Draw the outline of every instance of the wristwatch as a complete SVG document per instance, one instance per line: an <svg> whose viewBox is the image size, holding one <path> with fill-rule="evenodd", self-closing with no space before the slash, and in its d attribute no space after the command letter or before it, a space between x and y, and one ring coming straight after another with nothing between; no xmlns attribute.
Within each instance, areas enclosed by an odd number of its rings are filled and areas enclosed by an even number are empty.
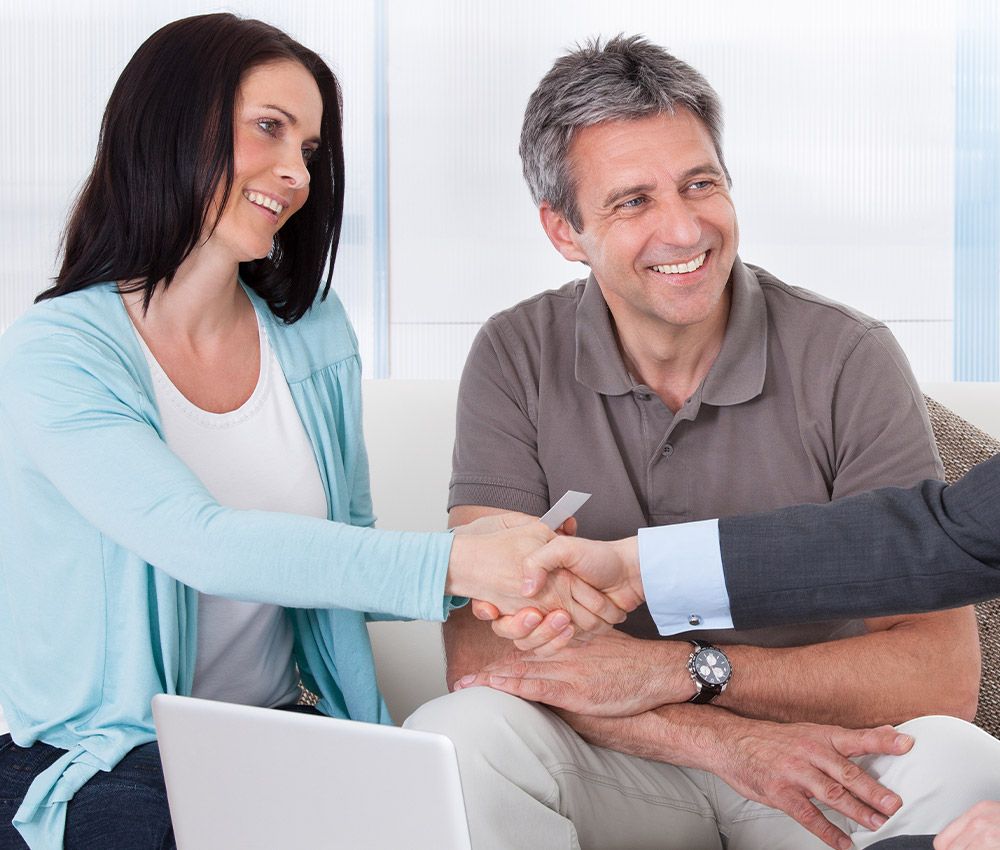
<svg viewBox="0 0 1000 850"><path fill-rule="evenodd" d="M732 676L731 664L727 655L721 650L711 645L692 640L694 648L687 662L688 670L697 690L688 702L700 704L709 703L725 690Z"/></svg>

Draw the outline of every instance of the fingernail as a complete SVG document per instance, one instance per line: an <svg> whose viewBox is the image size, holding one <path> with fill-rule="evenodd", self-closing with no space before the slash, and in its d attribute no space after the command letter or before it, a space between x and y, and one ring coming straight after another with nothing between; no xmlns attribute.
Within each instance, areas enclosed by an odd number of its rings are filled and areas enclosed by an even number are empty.
<svg viewBox="0 0 1000 850"><path fill-rule="evenodd" d="M533 628L540 624L542 620L541 615L535 612L532 612L524 616L524 623L527 628Z"/></svg>
<svg viewBox="0 0 1000 850"><path fill-rule="evenodd" d="M505 677L494 675L489 675L489 681L491 685L501 685L505 683L506 679Z"/></svg>
<svg viewBox="0 0 1000 850"><path fill-rule="evenodd" d="M842 850L851 850L854 846L853 842L848 837L843 837L838 840L838 847Z"/></svg>
<svg viewBox="0 0 1000 850"><path fill-rule="evenodd" d="M906 734L898 734L895 740L895 744L897 747L904 748L910 746L913 742L913 738Z"/></svg>
<svg viewBox="0 0 1000 850"><path fill-rule="evenodd" d="M883 797L880 803L882 810L895 810L896 807L900 805L901 801L897 795L890 793Z"/></svg>
<svg viewBox="0 0 1000 850"><path fill-rule="evenodd" d="M551 627L556 630L562 630L570 623L570 619L568 615L562 612L561 612L554 615L551 621Z"/></svg>
<svg viewBox="0 0 1000 850"><path fill-rule="evenodd" d="M533 579L524 579L522 583L521 593L525 596L533 595L536 589L536 581Z"/></svg>
<svg viewBox="0 0 1000 850"><path fill-rule="evenodd" d="M572 637L575 633L574 627L570 626L560 632L560 637Z"/></svg>
<svg viewBox="0 0 1000 850"><path fill-rule="evenodd" d="M887 821L886 817L880 814L875 814L869 819L874 829L877 829L884 825Z"/></svg>
<svg viewBox="0 0 1000 850"><path fill-rule="evenodd" d="M477 679L475 674L464 675L459 681L459 685L460 684L464 686L472 683Z"/></svg>

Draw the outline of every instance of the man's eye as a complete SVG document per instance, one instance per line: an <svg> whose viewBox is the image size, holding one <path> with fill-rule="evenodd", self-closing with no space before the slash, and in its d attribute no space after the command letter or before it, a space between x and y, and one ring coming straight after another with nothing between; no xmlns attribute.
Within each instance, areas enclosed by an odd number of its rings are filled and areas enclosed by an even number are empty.
<svg viewBox="0 0 1000 850"><path fill-rule="evenodd" d="M700 181L696 181L688 185L688 189L695 191L701 191L710 187L714 184L711 180L702 180Z"/></svg>
<svg viewBox="0 0 1000 850"><path fill-rule="evenodd" d="M644 197L637 197L628 200L620 204L618 208L625 209L634 209L639 207L646 202Z"/></svg>

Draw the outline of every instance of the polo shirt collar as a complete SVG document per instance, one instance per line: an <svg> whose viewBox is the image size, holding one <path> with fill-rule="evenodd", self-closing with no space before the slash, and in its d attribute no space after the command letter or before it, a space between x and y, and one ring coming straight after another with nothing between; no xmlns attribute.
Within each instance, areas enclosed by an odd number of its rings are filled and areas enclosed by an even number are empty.
<svg viewBox="0 0 1000 850"><path fill-rule="evenodd" d="M764 297L754 274L737 257L730 276L729 284L731 295L730 314L722 348L700 389L700 402L720 406L743 403L759 395L763 388L767 359L767 315ZM575 376L578 381L596 392L606 395L620 395L634 391L636 386L625 366L619 349L611 315L595 277L591 274L586 283L576 314Z"/></svg>

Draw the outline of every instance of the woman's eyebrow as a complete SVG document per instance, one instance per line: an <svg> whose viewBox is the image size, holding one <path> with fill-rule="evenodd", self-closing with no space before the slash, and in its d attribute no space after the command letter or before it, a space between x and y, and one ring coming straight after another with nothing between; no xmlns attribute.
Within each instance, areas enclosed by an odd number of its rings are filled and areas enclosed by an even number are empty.
<svg viewBox="0 0 1000 850"><path fill-rule="evenodd" d="M283 114L291 125L297 125L298 121L297 117L283 108L274 104L263 104L262 108L275 110Z"/></svg>

